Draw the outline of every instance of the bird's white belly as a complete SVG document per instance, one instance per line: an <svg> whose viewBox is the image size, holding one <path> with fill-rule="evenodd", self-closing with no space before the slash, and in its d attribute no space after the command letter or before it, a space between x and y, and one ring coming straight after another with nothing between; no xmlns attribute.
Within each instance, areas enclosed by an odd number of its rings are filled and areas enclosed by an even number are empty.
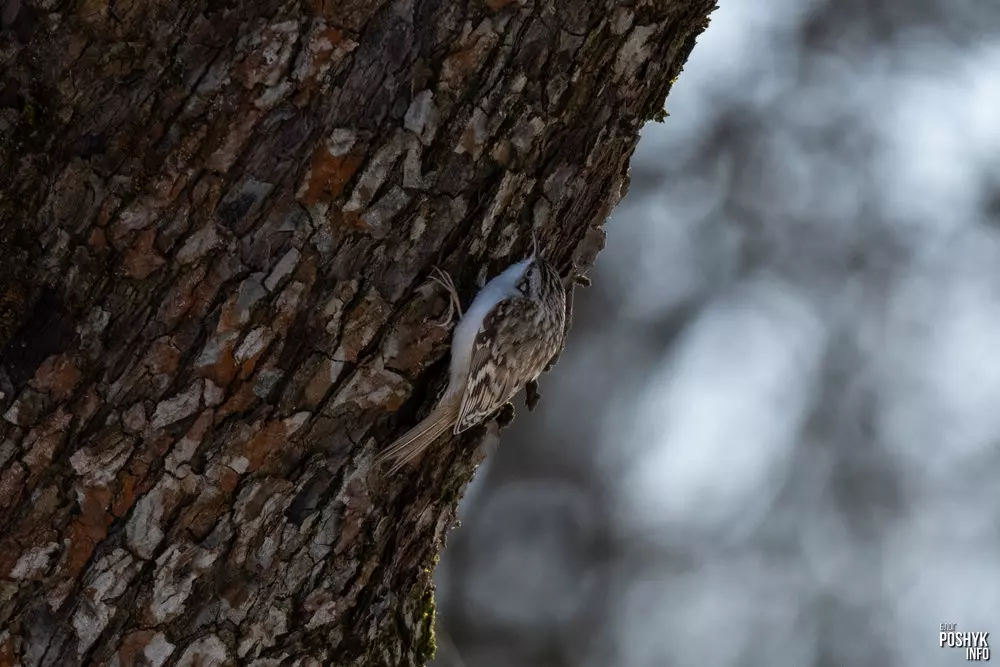
<svg viewBox="0 0 1000 667"><path fill-rule="evenodd" d="M455 328L452 339L449 386L449 391L463 391L468 374L475 340L483 325L484 319L499 302L518 293L516 286L530 262L530 258L510 266L503 272L492 279L479 291Z"/></svg>

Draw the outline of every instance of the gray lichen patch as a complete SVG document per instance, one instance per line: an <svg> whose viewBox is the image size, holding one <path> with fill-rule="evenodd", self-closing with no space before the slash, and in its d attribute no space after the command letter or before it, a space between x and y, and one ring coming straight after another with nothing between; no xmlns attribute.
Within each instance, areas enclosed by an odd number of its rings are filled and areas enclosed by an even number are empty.
<svg viewBox="0 0 1000 667"><path fill-rule="evenodd" d="M515 128L511 140L514 146L522 153L528 153L533 145L536 139L541 136L545 128L545 122L539 117L535 116L530 118L523 119Z"/></svg>
<svg viewBox="0 0 1000 667"><path fill-rule="evenodd" d="M139 572L140 564L124 550L117 549L93 565L86 577L86 587L87 603L79 606L73 616L72 623L78 639L77 652L78 657L84 655L102 633L117 610L111 603L121 596L127 589L132 580Z"/></svg>
<svg viewBox="0 0 1000 667"><path fill-rule="evenodd" d="M364 169L351 193L348 201L343 207L343 212L359 212L368 206L378 191L389 177L390 171L394 166L408 143L406 135L401 132L397 132L383 145L377 149Z"/></svg>
<svg viewBox="0 0 1000 667"><path fill-rule="evenodd" d="M361 219L372 232L374 238L383 238L388 234L391 221L410 203L412 196L398 186L393 186L390 190L370 208L361 214Z"/></svg>
<svg viewBox="0 0 1000 667"><path fill-rule="evenodd" d="M496 193L480 223L480 231L483 237L487 236L497 219L510 203L515 194L532 181L522 174L508 171L504 173Z"/></svg>
<svg viewBox="0 0 1000 667"><path fill-rule="evenodd" d="M188 264L201 259L206 254L220 244L221 240L215 228L214 223L209 223L189 237L177 254L176 259L182 264Z"/></svg>
<svg viewBox="0 0 1000 667"><path fill-rule="evenodd" d="M80 448L70 456L70 464L74 472L83 479L84 485L96 487L107 484L113 480L132 454L136 443L136 438L113 429L104 432L100 438L90 446Z"/></svg>
<svg viewBox="0 0 1000 667"><path fill-rule="evenodd" d="M660 26L656 24L635 26L618 54L614 66L614 73L621 77L633 76L642 64L648 60L652 51L652 47L649 43L649 38L658 31Z"/></svg>
<svg viewBox="0 0 1000 667"><path fill-rule="evenodd" d="M611 33L617 36L624 35L632 27L634 19L634 14L632 10L626 7L617 7L611 12L610 23Z"/></svg>
<svg viewBox="0 0 1000 667"><path fill-rule="evenodd" d="M280 607L273 606L268 608L263 619L257 622L252 623L240 639L237 650L237 656L243 659L249 657L255 658L259 655L261 650L274 646L278 638L289 631L289 619L287 611Z"/></svg>
<svg viewBox="0 0 1000 667"><path fill-rule="evenodd" d="M322 308L321 315L325 322L324 329L328 334L337 334L340 330L345 306L351 302L357 293L360 284L359 280L338 281L334 287L333 292Z"/></svg>
<svg viewBox="0 0 1000 667"><path fill-rule="evenodd" d="M268 327L261 326L251 330L241 342L234 352L234 359L238 364L242 364L259 356L270 343L273 340L274 334Z"/></svg>
<svg viewBox="0 0 1000 667"><path fill-rule="evenodd" d="M176 646L169 641L163 632L154 632L146 630L139 630L131 633L124 637L116 652L112 656L109 663L109 667L122 667L142 661L150 667L163 667L174 652Z"/></svg>
<svg viewBox="0 0 1000 667"><path fill-rule="evenodd" d="M354 147L357 140L357 134L352 128L336 128L330 134L325 143L330 155L334 157L342 157L348 154Z"/></svg>
<svg viewBox="0 0 1000 667"><path fill-rule="evenodd" d="M403 402L410 387L410 383L397 374L383 367L381 359L371 366L360 367L342 389L338 391L329 408L334 408L349 403L362 410L369 410L375 408L383 408L388 411L396 411Z"/></svg>
<svg viewBox="0 0 1000 667"><path fill-rule="evenodd" d="M171 545L157 558L152 594L147 610L152 622L161 623L176 617L182 613L191 594L195 580L209 569L218 557L218 553L206 550L194 545L181 543Z"/></svg>
<svg viewBox="0 0 1000 667"><path fill-rule="evenodd" d="M195 640L184 649L178 662L176 663L177 667L222 667L229 664L230 654L224 642L216 635L212 634Z"/></svg>
<svg viewBox="0 0 1000 667"><path fill-rule="evenodd" d="M488 17L481 20L473 31L471 22L466 22L462 37L456 43L457 50L443 60L441 71L439 89L453 95L459 92L468 78L481 67L487 53L493 50L501 39L495 30L494 22Z"/></svg>
<svg viewBox="0 0 1000 667"><path fill-rule="evenodd" d="M200 408L203 386L201 381L196 381L185 390L163 401L156 406L151 422L152 428L156 429L165 427L182 420L192 415Z"/></svg>
<svg viewBox="0 0 1000 667"><path fill-rule="evenodd" d="M205 409L184 436L175 442L164 460L164 467L170 474L179 479L183 479L191 473L188 464L194 456L214 418L214 411ZM209 384L215 386L210 381L206 381L206 389ZM217 402L221 402L221 398Z"/></svg>
<svg viewBox="0 0 1000 667"><path fill-rule="evenodd" d="M191 478L179 480L170 475L164 475L152 489L137 501L133 512L126 526L126 542L131 551L141 558L150 560L156 554L157 548L165 537L166 526L163 522L180 502L182 498L195 492L197 488L197 481Z"/></svg>
<svg viewBox="0 0 1000 667"><path fill-rule="evenodd" d="M292 78L305 84L308 88L310 84L315 85L323 81L329 70L341 63L345 56L357 48L358 43L348 37L342 29L328 25L324 20L313 21L305 40L306 46L299 54L292 74Z"/></svg>
<svg viewBox="0 0 1000 667"><path fill-rule="evenodd" d="M272 478L251 481L240 494L236 501L234 509L234 521L239 526L235 543L229 558L232 563L258 571L264 571L272 567L276 549L280 543L281 525L280 519L292 501L292 485L286 481Z"/></svg>
<svg viewBox="0 0 1000 667"><path fill-rule="evenodd" d="M61 548L57 542L49 542L42 545L33 547L22 554L8 575L11 579L20 580L28 580L32 579L48 570L53 558Z"/></svg>
<svg viewBox="0 0 1000 667"><path fill-rule="evenodd" d="M295 248L290 248L281 258L264 281L264 287L269 291L273 291L278 287L282 280L293 272L302 254Z"/></svg>
<svg viewBox="0 0 1000 667"><path fill-rule="evenodd" d="M415 135L423 145L430 146L437 133L440 115L435 103L433 91L425 89L416 94L410 104L404 117L404 127Z"/></svg>
<svg viewBox="0 0 1000 667"><path fill-rule="evenodd" d="M295 44L298 40L300 28L298 21L284 21L266 27L261 33L251 33L250 42L253 50L235 67L236 76L248 90L259 84L266 86L275 86L284 74L289 64Z"/></svg>
<svg viewBox="0 0 1000 667"><path fill-rule="evenodd" d="M332 356L334 360L343 361L357 361L362 350L372 342L390 311L390 305L382 295L374 288L370 288L365 293L360 303L344 316L342 331L339 344Z"/></svg>
<svg viewBox="0 0 1000 667"><path fill-rule="evenodd" d="M459 154L466 153L470 155L473 160L478 160L481 154L488 135L488 130L487 126L488 116L478 107L474 109L458 144L454 149L454 152Z"/></svg>

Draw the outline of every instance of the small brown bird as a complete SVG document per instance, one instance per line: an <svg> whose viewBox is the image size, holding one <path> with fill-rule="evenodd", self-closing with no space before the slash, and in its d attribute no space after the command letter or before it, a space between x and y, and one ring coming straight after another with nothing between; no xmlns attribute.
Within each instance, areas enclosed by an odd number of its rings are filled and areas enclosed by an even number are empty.
<svg viewBox="0 0 1000 667"><path fill-rule="evenodd" d="M451 301L450 311L457 309L460 318L452 337L449 385L434 410L422 421L377 455L375 465L392 462L389 474L398 471L449 429L456 435L482 422L510 400L521 387L537 378L562 346L566 313L566 291L557 270L539 255L536 248L529 258L511 266L488 282L477 294L466 312L462 314L457 294L450 276L441 271L433 279L448 290Z"/></svg>

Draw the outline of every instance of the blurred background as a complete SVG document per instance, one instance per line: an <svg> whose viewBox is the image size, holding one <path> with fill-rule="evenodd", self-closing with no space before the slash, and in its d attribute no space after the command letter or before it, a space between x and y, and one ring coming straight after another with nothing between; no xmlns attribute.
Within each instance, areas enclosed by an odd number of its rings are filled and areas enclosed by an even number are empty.
<svg viewBox="0 0 1000 667"><path fill-rule="evenodd" d="M530 414L518 402L518 418L469 489L436 576L441 637L437 667L855 667L930 667L965 663L964 650L938 648L939 624L957 622L959 630L993 632L1000 651L1000 48L1000 3L988 0L723 0L668 100L667 122L647 125L632 163L632 188L607 225L608 241L593 273L594 287L578 291L575 325L564 357L542 383L542 409Z"/></svg>

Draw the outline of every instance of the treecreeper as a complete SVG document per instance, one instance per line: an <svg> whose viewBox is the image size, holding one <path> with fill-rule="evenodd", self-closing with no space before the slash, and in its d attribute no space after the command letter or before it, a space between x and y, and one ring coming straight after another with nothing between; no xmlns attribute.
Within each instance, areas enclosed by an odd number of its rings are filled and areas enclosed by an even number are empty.
<svg viewBox="0 0 1000 667"><path fill-rule="evenodd" d="M442 325L449 325L457 312L459 319L452 336L448 385L430 414L378 454L375 464L390 464L389 474L395 473L417 457L449 429L457 435L481 423L495 413L526 385L534 386L535 381L562 349L567 328L567 291L557 269L543 257L533 238L533 252L528 258L510 266L483 286L463 314L455 285L448 274L436 268L431 279L446 289L449 295L449 310ZM528 396L538 396L533 389Z"/></svg>

